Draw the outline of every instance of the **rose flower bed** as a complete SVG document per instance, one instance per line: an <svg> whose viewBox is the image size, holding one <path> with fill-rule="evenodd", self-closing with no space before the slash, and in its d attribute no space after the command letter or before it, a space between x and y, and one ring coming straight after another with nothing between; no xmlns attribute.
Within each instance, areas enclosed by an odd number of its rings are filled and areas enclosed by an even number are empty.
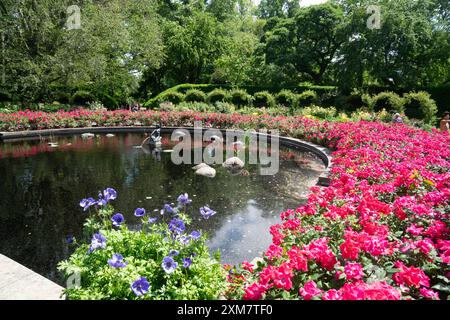
<svg viewBox="0 0 450 320"><path fill-rule="evenodd" d="M122 111L104 112L75 111L52 114L24 112L11 115L0 115L0 131L91 126L93 122L99 126L153 125L160 122L163 126L192 126L194 121L202 121L205 126L228 128L279 129L282 134L321 144L335 151L329 188L314 187L306 205L282 213L280 223L269 228L274 241L256 266L245 261L239 268L228 266L228 282L227 297L233 299L322 299L326 300L375 299L447 299L450 291L450 147L450 135L436 131L427 132L406 126L366 122L353 122L341 123L323 122L297 117L246 116L217 114L149 112L130 113Z"/></svg>

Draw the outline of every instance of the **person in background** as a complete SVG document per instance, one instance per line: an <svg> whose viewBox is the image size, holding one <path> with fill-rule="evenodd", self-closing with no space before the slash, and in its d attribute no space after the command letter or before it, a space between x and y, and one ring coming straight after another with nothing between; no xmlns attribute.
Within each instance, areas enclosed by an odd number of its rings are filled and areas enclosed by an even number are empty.
<svg viewBox="0 0 450 320"><path fill-rule="evenodd" d="M403 120L400 114L399 113L395 113L393 117L393 122L396 123L403 123Z"/></svg>
<svg viewBox="0 0 450 320"><path fill-rule="evenodd" d="M449 111L445 111L447 112L444 112L443 116L440 122L440 130L443 132L449 132L450 130L450 113Z"/></svg>

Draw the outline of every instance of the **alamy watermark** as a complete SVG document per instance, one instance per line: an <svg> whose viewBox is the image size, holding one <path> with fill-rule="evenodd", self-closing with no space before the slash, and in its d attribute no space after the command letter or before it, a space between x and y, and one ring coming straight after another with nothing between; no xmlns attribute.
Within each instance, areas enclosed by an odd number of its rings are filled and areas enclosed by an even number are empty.
<svg viewBox="0 0 450 320"><path fill-rule="evenodd" d="M381 9L379 6L375 5L371 5L367 7L366 13L371 15L370 16L367 20L367 26L370 30L379 29L381 28Z"/></svg>
<svg viewBox="0 0 450 320"><path fill-rule="evenodd" d="M231 130L225 130L225 137L219 129L211 129L203 130L202 122L195 122L193 135L186 129L177 129L172 133L171 140L177 142L171 155L172 162L177 165L183 164L196 165L206 164L207 165L222 165L232 171L238 171L243 169L245 164L259 165L259 175L274 175L278 173L279 169L279 130L274 130L257 132L254 130L241 131ZM202 148L206 142L208 146Z"/></svg>
<svg viewBox="0 0 450 320"><path fill-rule="evenodd" d="M66 281L66 288L69 289L75 289L81 287L81 273L79 272L75 272L69 276Z"/></svg>
<svg viewBox="0 0 450 320"><path fill-rule="evenodd" d="M68 17L66 22L66 26L68 30L72 30L81 29L81 11L79 6L75 5L72 5L67 8L67 13Z"/></svg>

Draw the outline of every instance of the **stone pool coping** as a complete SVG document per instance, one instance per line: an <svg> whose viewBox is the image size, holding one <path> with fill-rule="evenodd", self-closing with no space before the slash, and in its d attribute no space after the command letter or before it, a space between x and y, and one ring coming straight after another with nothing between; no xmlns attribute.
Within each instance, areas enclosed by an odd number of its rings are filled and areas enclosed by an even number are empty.
<svg viewBox="0 0 450 320"><path fill-rule="evenodd" d="M129 133L146 133L151 132L156 128L153 126L141 126L139 127L131 126L129 127L94 127L72 128L37 130L13 132L0 132L0 141L15 141L32 140L43 137L56 136L80 135L85 133L102 134ZM332 158L331 151L325 147L295 138L280 136L276 136L261 132L255 131L256 136L264 135L270 137L277 137L282 145L290 148L313 153L320 158L326 167L324 171L319 177L318 185L323 186L329 186L330 182L329 176L332 165ZM171 133L178 129L186 130L192 133L195 127L162 127L160 132L164 134ZM227 131L239 133L246 132L245 130L235 129L222 129L201 127L203 131L210 130L218 130L223 134Z"/></svg>
<svg viewBox="0 0 450 320"><path fill-rule="evenodd" d="M0 300L60 300L64 299L63 292L63 288L42 276L20 264L5 256L0 253Z"/></svg>

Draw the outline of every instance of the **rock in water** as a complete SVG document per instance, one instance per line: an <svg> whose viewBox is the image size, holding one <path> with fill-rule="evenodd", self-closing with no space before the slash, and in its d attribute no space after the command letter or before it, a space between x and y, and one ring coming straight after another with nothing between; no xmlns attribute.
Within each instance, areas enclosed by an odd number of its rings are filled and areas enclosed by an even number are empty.
<svg viewBox="0 0 450 320"><path fill-rule="evenodd" d="M244 168L245 165L243 161L237 157L233 157L228 159L223 163L223 167L229 170L238 170Z"/></svg>
<svg viewBox="0 0 450 320"><path fill-rule="evenodd" d="M210 167L210 166L204 163L200 163L200 164L193 167L192 169L194 170L198 170L202 168L209 167Z"/></svg>
<svg viewBox="0 0 450 320"><path fill-rule="evenodd" d="M216 170L213 168L207 165L197 169L198 170L194 173L197 175L206 176L204 177L214 178L216 175Z"/></svg>
<svg viewBox="0 0 450 320"><path fill-rule="evenodd" d="M80 136L84 139L90 139L95 137L95 135L91 133L85 133Z"/></svg>
<svg viewBox="0 0 450 320"><path fill-rule="evenodd" d="M111 138L116 136L113 134L107 134L106 137Z"/></svg>

